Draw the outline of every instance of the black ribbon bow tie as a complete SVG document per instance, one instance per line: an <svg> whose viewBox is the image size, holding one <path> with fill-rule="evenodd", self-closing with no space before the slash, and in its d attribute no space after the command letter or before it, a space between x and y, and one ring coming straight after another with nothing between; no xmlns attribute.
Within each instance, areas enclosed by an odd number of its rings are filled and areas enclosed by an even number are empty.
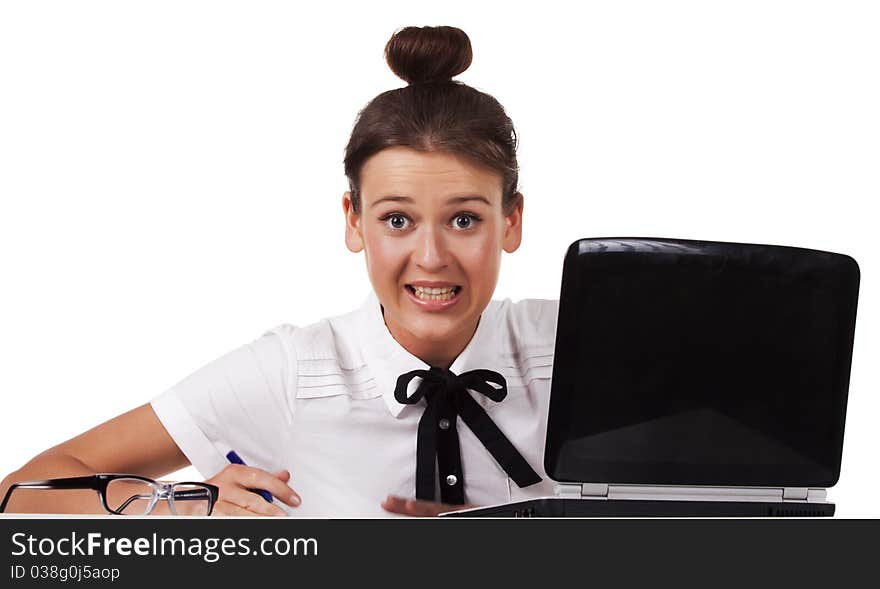
<svg viewBox="0 0 880 589"><path fill-rule="evenodd" d="M435 458L441 474L441 502L460 506L465 503L464 484L456 422L459 415L497 462L520 488L540 482L541 478L511 443L486 412L468 392L468 388L479 392L496 402L502 401L507 395L506 381L502 375L491 370L477 369L456 375L447 369L432 367L428 370L415 370L399 375L394 393L395 399L402 404L415 404L424 397L427 404L418 426L416 478L416 499L435 501ZM412 396L407 397L408 383L415 377L422 377L422 381ZM489 383L501 385L497 389Z"/></svg>

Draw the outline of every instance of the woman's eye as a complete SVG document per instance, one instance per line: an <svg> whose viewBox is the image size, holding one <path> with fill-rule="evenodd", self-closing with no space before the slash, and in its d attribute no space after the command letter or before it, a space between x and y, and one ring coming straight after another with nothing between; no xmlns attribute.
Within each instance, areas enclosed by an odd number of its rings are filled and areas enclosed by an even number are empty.
<svg viewBox="0 0 880 589"><path fill-rule="evenodd" d="M381 219L386 222L391 229L396 230L401 230L405 228L408 220L404 215L398 214L392 214Z"/></svg>
<svg viewBox="0 0 880 589"><path fill-rule="evenodd" d="M469 229L480 219L475 216L471 214L460 214L455 217L454 221L454 225L459 229Z"/></svg>

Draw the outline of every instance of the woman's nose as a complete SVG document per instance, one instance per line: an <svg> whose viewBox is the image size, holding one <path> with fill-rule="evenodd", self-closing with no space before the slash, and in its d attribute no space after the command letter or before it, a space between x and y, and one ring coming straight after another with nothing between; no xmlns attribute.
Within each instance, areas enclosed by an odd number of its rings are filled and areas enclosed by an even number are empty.
<svg viewBox="0 0 880 589"><path fill-rule="evenodd" d="M415 263L424 269L430 271L436 271L441 269L448 265L448 259L449 253L442 234L437 230L428 228L424 230L418 238L414 254Z"/></svg>

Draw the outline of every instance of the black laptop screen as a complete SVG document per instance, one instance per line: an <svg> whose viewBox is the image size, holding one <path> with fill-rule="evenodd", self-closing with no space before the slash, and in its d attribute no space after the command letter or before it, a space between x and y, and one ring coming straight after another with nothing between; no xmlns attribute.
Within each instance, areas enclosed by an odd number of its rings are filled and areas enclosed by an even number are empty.
<svg viewBox="0 0 880 589"><path fill-rule="evenodd" d="M682 240L586 239L574 243L566 256L560 301L545 462L548 474L557 481L685 485L832 486L839 475L859 276L857 264L847 256L796 248Z"/></svg>

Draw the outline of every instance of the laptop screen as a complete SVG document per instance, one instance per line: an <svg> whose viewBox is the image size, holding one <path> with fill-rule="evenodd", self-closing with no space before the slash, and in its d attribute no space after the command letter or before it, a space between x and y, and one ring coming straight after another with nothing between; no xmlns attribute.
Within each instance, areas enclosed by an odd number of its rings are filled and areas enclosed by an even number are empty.
<svg viewBox="0 0 880 589"><path fill-rule="evenodd" d="M571 245L564 262L545 457L546 472L557 481L629 484L788 486L832 486L839 476L859 277L858 265L849 256L789 247L680 240L615 238L580 240Z"/></svg>

